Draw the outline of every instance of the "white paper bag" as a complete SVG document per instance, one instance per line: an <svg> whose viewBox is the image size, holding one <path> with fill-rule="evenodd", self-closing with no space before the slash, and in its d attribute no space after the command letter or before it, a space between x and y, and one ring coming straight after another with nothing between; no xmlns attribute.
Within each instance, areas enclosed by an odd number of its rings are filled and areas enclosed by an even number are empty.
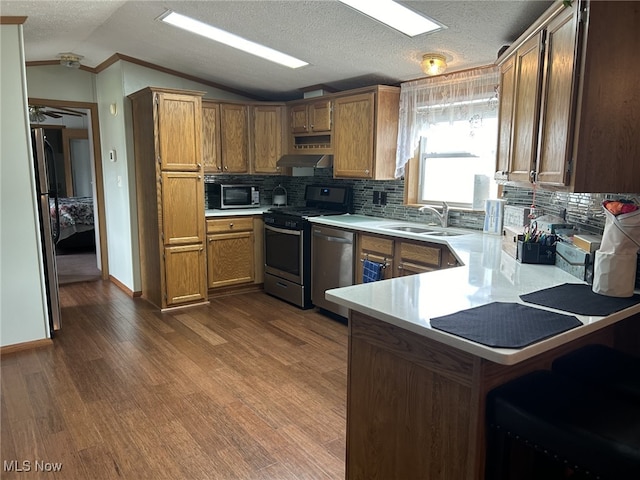
<svg viewBox="0 0 640 480"><path fill-rule="evenodd" d="M637 263L637 254L640 249L640 210L616 216L603 207L606 215L606 221L600 248L596 253L594 264L594 279L592 291L599 294L615 297L629 297L633 295Z"/></svg>
<svg viewBox="0 0 640 480"><path fill-rule="evenodd" d="M618 254L604 253L598 250L596 253L594 264L594 279L592 287L593 292L606 296L627 298L633 296L634 290L637 262L637 254Z"/></svg>

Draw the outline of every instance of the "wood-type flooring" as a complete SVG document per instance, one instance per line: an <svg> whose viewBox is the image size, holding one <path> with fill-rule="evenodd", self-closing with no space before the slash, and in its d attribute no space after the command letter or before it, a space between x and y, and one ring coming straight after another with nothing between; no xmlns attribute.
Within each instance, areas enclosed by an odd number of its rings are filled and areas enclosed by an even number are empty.
<svg viewBox="0 0 640 480"><path fill-rule="evenodd" d="M209 305L162 313L141 299L132 299L107 281L61 285L62 328L50 346L1 356L1 479L223 479L344 479L346 412L347 326L309 309L304 311L260 292L213 299Z"/></svg>

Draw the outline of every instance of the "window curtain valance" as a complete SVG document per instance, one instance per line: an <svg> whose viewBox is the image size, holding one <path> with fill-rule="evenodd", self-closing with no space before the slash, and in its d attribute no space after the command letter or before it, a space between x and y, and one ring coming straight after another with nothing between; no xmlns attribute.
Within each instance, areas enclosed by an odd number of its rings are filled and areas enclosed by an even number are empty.
<svg viewBox="0 0 640 480"><path fill-rule="evenodd" d="M482 119L488 113L496 115L498 105L499 73L498 67L490 66L402 83L400 95L399 124L395 177L400 178L404 175L405 165L414 156L421 137L426 135L430 124L441 123L447 121L452 122L467 119L472 122L474 118Z"/></svg>

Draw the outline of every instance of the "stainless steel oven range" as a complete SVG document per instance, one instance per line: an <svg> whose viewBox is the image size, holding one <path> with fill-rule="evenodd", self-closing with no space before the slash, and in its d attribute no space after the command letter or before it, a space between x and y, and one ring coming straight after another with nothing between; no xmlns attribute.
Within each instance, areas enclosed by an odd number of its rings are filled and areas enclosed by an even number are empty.
<svg viewBox="0 0 640 480"><path fill-rule="evenodd" d="M311 217L349 213L352 209L352 191L350 186L333 186L307 185L305 192L305 206L295 207L272 208L263 214L264 224L264 243L265 273L264 286L265 292L305 309L313 307L311 300L311 223L307 220Z"/></svg>

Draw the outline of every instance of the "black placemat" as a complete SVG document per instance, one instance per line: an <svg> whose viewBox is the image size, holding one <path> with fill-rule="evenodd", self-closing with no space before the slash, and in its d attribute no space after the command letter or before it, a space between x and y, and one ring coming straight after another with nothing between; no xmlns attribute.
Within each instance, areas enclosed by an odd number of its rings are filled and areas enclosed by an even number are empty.
<svg viewBox="0 0 640 480"><path fill-rule="evenodd" d="M591 285L585 284L578 284L567 283L519 296L525 302L557 309L581 315L606 316L634 305L640 303L640 295L636 294L631 297L626 298L612 297L594 293Z"/></svg>
<svg viewBox="0 0 640 480"><path fill-rule="evenodd" d="M520 348L542 340L576 327L582 324L577 318L516 303L493 302L489 304L465 310L448 315L431 319L431 327L492 347L513 348Z"/></svg>

